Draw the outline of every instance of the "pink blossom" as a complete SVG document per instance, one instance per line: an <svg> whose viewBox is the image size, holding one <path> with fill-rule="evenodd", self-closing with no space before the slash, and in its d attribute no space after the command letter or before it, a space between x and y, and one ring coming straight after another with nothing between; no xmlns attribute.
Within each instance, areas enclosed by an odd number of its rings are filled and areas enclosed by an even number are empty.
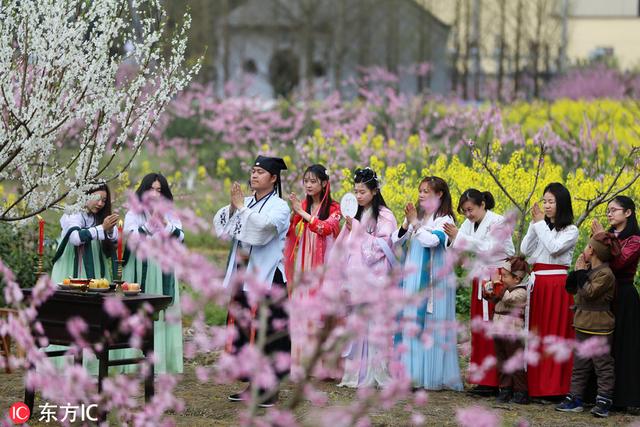
<svg viewBox="0 0 640 427"><path fill-rule="evenodd" d="M496 413L480 406L470 406L456 410L456 419L459 424L464 427L494 427L499 425L500 419Z"/></svg>

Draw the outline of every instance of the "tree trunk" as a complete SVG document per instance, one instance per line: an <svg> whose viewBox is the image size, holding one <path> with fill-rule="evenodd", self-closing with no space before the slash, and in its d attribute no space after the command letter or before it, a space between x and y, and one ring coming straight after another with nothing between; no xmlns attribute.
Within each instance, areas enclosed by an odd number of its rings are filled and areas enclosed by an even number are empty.
<svg viewBox="0 0 640 427"><path fill-rule="evenodd" d="M223 50L222 54L223 76L223 83L226 84L230 79L230 42L229 19L229 15L230 11L229 4L229 0L223 0L222 7L222 13L223 17L222 30Z"/></svg>
<svg viewBox="0 0 640 427"><path fill-rule="evenodd" d="M471 13L470 15L471 7L471 0L465 0L465 52L463 60L463 98L468 100L468 87L469 69L469 65L471 46Z"/></svg>
<svg viewBox="0 0 640 427"><path fill-rule="evenodd" d="M539 95L539 69L541 42L543 10L544 6L542 0L537 0L536 5L536 24L535 37L533 45L532 53L533 57L533 75L534 91L533 96L538 99Z"/></svg>
<svg viewBox="0 0 640 427"><path fill-rule="evenodd" d="M453 92L457 94L458 87L459 81L459 63L461 44L460 38L461 32L461 14L462 0L456 0L455 7L455 11L453 27L453 45L452 68L452 88Z"/></svg>
<svg viewBox="0 0 640 427"><path fill-rule="evenodd" d="M370 56L370 45L369 22L369 9L373 6L369 0L363 0L359 2L358 19L358 42L357 46L358 52L357 60L358 74L362 77L362 68L365 68L369 66Z"/></svg>
<svg viewBox="0 0 640 427"><path fill-rule="evenodd" d="M388 70L394 73L397 73L398 57L398 24L397 5L394 0L387 0L385 7L387 14L386 23L387 21L386 52L386 65Z"/></svg>
<svg viewBox="0 0 640 427"><path fill-rule="evenodd" d="M346 12L346 0L337 0L338 5L337 16L337 24L335 28L335 38L333 47L334 53L334 65L333 69L334 73L334 84L337 91L341 93L342 85L341 86L345 43L344 39Z"/></svg>
<svg viewBox="0 0 640 427"><path fill-rule="evenodd" d="M516 21L516 38L515 42L514 63L514 96L518 97L518 93L520 89L519 82L520 84L520 64L522 43L523 21L523 6L524 8L523 0L518 0L517 8Z"/></svg>
<svg viewBox="0 0 640 427"><path fill-rule="evenodd" d="M499 102L503 100L502 92L503 93L504 68L505 50L506 43L505 39L506 29L506 0L499 0L500 14L500 22L499 47L498 59L497 92L496 97Z"/></svg>
<svg viewBox="0 0 640 427"><path fill-rule="evenodd" d="M473 45L474 53L473 51L474 69L474 97L477 101L480 98L481 63L480 61L481 55L481 49L480 34L481 30L480 26L481 0L474 0L473 7Z"/></svg>

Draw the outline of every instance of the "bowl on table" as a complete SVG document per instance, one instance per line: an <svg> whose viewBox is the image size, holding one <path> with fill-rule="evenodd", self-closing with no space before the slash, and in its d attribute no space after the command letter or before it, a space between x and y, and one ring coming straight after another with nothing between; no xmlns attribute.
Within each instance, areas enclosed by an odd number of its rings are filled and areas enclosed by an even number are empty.
<svg viewBox="0 0 640 427"><path fill-rule="evenodd" d="M83 285L88 285L90 281L90 279L76 278L71 278L70 281L70 285L80 286Z"/></svg>
<svg viewBox="0 0 640 427"><path fill-rule="evenodd" d="M123 292L125 296L136 296L141 293L141 290L136 290L138 291L125 291Z"/></svg>
<svg viewBox="0 0 640 427"><path fill-rule="evenodd" d="M121 288L125 296L133 296L138 295L141 291L141 285L137 283L131 282L133 283L128 283L126 282L121 285Z"/></svg>

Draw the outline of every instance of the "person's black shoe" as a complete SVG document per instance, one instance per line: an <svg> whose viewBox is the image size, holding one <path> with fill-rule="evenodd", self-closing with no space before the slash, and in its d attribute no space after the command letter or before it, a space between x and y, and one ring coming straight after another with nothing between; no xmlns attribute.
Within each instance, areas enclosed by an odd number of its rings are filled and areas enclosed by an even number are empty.
<svg viewBox="0 0 640 427"><path fill-rule="evenodd" d="M518 391L513 394L513 398L509 401L512 403L520 404L525 405L530 403L530 400L527 392L520 392Z"/></svg>
<svg viewBox="0 0 640 427"><path fill-rule="evenodd" d="M512 396L512 389L510 388L506 388L504 389L500 389L498 396L496 399L497 404L498 403L507 403L511 400Z"/></svg>
<svg viewBox="0 0 640 427"><path fill-rule="evenodd" d="M473 388L474 389L469 390L469 393L474 395L483 396L494 396L498 394L498 388L496 387L486 386L482 385L478 385Z"/></svg>
<svg viewBox="0 0 640 427"><path fill-rule="evenodd" d="M259 398L260 402L258 406L262 408L266 408L273 407L277 403L279 395L279 391L261 391Z"/></svg>
<svg viewBox="0 0 640 427"><path fill-rule="evenodd" d="M242 402L248 400L250 393L250 386L248 386L245 390L239 393L236 393L228 396L228 400L234 402Z"/></svg>

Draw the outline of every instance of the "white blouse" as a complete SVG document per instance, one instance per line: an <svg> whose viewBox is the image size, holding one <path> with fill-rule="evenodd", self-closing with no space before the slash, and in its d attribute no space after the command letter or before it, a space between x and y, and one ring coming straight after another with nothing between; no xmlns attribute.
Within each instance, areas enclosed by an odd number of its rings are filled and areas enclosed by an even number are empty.
<svg viewBox="0 0 640 427"><path fill-rule="evenodd" d="M391 237L394 245L402 244L408 239L416 239L422 247L429 248L437 247L439 245L440 241L437 235L433 234L433 231L441 231L445 236L445 248L448 242L448 237L444 231L444 224L447 223L454 224L453 218L449 216L441 216L434 219L433 214L424 219L415 227L410 224L407 230L402 237L399 237L399 229L395 230Z"/></svg>
<svg viewBox="0 0 640 427"><path fill-rule="evenodd" d="M105 234L102 224L96 224L95 216L86 212L79 212L72 214L65 214L61 217L60 222L62 228L61 237L62 239L67 234L68 230L74 227L78 227L82 229L86 229L90 232L92 240L103 240L108 239L115 242L118 238L117 226L113 228L110 233ZM85 243L81 241L78 231L74 231L69 238L70 243L75 246L80 246Z"/></svg>
<svg viewBox="0 0 640 427"><path fill-rule="evenodd" d="M552 264L570 266L572 261L573 254L579 235L579 229L574 225L570 225L559 231L555 230L551 230L545 221L539 221L536 223L531 223L525 236L521 244L521 252L527 257L527 261L532 265L536 263Z"/></svg>
<svg viewBox="0 0 640 427"><path fill-rule="evenodd" d="M153 234L147 223L148 219L147 215L143 213L136 213L129 211L125 216L123 231L126 234L138 234L141 228L145 233L150 235ZM164 219L166 224L165 227L165 231L170 234L179 229L178 237L177 235L178 240L182 242L184 239L184 233L182 230L182 225L180 220L169 215L165 215Z"/></svg>
<svg viewBox="0 0 640 427"><path fill-rule="evenodd" d="M502 260L515 254L515 249L512 238L512 230L505 230L504 217L489 210L484 214L486 215L475 230L475 223L466 219L461 226L455 239L452 244L452 247L468 251L481 256L488 264L493 265Z"/></svg>

